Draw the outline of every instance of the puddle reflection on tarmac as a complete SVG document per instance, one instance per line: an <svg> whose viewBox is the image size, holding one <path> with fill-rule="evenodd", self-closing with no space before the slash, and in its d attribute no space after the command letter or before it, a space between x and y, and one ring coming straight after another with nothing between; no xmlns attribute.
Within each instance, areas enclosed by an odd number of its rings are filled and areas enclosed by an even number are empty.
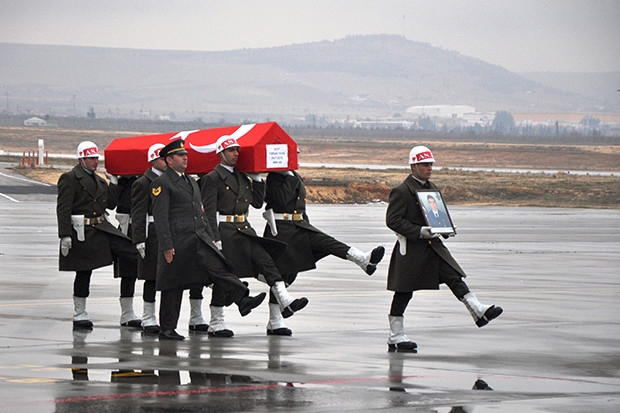
<svg viewBox="0 0 620 413"><path fill-rule="evenodd" d="M411 354L386 352L389 364L386 376L374 378L331 380L320 380L296 383L265 380L248 374L222 373L221 365L226 363L225 358L237 358L219 344L226 343L227 339L219 341L200 337L190 337L189 346L177 341L159 341L156 337L143 335L135 330L120 329L120 340L102 346L99 342L87 343L91 331L73 330L73 347L69 351L72 381L79 382L102 383L106 382L115 384L115 392L98 395L56 397L55 402L55 412L72 412L84 408L88 411L198 412L245 411L288 411L303 410L317 404L315 396L307 398L303 396L319 392L331 393L334 385L361 386L371 385L375 389L385 388L388 392L403 393L429 390L426 385L415 383L425 381L425 377L417 375L406 375L404 362L411 359ZM294 363L282 361L282 338L272 336L268 342L267 368L271 370L290 369ZM386 393L387 406L398 409L412 407L412 400L397 395L393 397ZM484 379L476 378L471 388L461 390L493 390ZM470 413L474 411L474 406L457 405L444 410L451 413ZM151 360L151 368L144 368L145 360ZM80 393L76 388L71 388L71 393ZM208 364L199 362L204 359Z"/></svg>

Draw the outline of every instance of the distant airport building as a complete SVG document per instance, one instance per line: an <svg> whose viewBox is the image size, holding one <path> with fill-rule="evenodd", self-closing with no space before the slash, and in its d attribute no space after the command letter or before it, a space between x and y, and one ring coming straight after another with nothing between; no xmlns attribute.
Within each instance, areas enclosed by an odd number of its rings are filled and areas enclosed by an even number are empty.
<svg viewBox="0 0 620 413"><path fill-rule="evenodd" d="M364 120L362 121L353 121L352 124L354 128L365 129L410 129L414 126L414 122L403 120Z"/></svg>
<svg viewBox="0 0 620 413"><path fill-rule="evenodd" d="M31 118L24 120L24 125L27 126L43 126L47 125L47 121L37 117L31 117Z"/></svg>
<svg viewBox="0 0 620 413"><path fill-rule="evenodd" d="M428 106L412 106L407 108L406 111L407 115L416 117L425 116L433 118L433 117L442 118L463 118L467 115L476 113L475 107L464 105L430 105Z"/></svg>

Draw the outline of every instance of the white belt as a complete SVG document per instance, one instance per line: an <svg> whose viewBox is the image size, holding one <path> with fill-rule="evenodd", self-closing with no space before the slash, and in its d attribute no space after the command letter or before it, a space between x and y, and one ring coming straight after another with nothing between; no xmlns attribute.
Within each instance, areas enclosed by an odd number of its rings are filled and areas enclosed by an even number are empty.
<svg viewBox="0 0 620 413"><path fill-rule="evenodd" d="M146 219L145 233L145 237L149 238L148 237L149 231L149 225L150 223L154 223L154 219L153 215L151 215L147 214Z"/></svg>
<svg viewBox="0 0 620 413"><path fill-rule="evenodd" d="M242 214L238 215L219 215L219 219L218 217L219 222L229 222L242 223L246 221L247 215L245 214Z"/></svg>
<svg viewBox="0 0 620 413"><path fill-rule="evenodd" d="M274 213L274 218L277 220L298 221L302 221L303 219L303 214L299 213Z"/></svg>

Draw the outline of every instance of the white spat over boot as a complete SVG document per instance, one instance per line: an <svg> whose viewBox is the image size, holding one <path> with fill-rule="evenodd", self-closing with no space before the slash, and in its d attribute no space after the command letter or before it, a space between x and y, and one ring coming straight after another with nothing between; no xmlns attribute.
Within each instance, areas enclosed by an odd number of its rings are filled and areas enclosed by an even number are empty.
<svg viewBox="0 0 620 413"><path fill-rule="evenodd" d="M142 329L145 334L155 334L159 333L159 326L157 322L156 315L156 302L143 302L142 328Z"/></svg>
<svg viewBox="0 0 620 413"><path fill-rule="evenodd" d="M279 304L275 303L269 303L269 320L267 326L267 335L287 336L291 336L292 332L284 323Z"/></svg>
<svg viewBox="0 0 620 413"><path fill-rule="evenodd" d="M93 323L89 319L88 313L86 311L86 297L81 297L73 296L74 307L73 324L73 328L77 330L93 330Z"/></svg>
<svg viewBox="0 0 620 413"><path fill-rule="evenodd" d="M478 327L482 327L488 324L492 320L502 314L503 309L494 305L482 305L473 292L468 292L461 300L469 311Z"/></svg>
<svg viewBox="0 0 620 413"><path fill-rule="evenodd" d="M368 252L364 252L352 246L347 253L347 259L353 262L362 268L368 275L372 275L376 270L377 264L381 261L383 257L386 249L382 246L380 246Z"/></svg>
<svg viewBox="0 0 620 413"><path fill-rule="evenodd" d="M286 288L284 281L277 281L274 286L270 287L275 296L279 304L282 316L285 318L291 317L294 313L304 308L308 303L308 299L304 297L296 299L293 299L289 294Z"/></svg>
<svg viewBox="0 0 620 413"><path fill-rule="evenodd" d="M417 344L409 339L404 332L404 316L393 316L389 315L388 317L390 326L390 334L388 340L388 352L410 352L417 353Z"/></svg>
<svg viewBox="0 0 620 413"><path fill-rule="evenodd" d="M200 332L204 333L208 331L209 326L206 321L203 317L202 312L202 299L190 299L190 309L189 332Z"/></svg>
<svg viewBox="0 0 620 413"><path fill-rule="evenodd" d="M119 301L120 301L121 310L120 325L126 327L141 328L142 326L142 322L140 318L134 313L133 306L133 297L120 297Z"/></svg>
<svg viewBox="0 0 620 413"><path fill-rule="evenodd" d="M208 335L214 337L230 337L234 336L234 332L231 330L226 328L224 317L224 306L210 306L211 317L208 329Z"/></svg>

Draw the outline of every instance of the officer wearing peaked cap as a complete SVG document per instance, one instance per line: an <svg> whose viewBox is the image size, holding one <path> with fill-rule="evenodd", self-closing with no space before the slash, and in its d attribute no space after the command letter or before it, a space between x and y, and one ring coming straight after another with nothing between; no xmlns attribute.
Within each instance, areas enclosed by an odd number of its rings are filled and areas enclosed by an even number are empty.
<svg viewBox="0 0 620 413"><path fill-rule="evenodd" d="M107 220L106 209L114 209L118 203L119 191L115 177L111 177L110 185L96 173L99 161L99 151L97 145L90 141L82 141L77 148L78 164L70 171L62 174L58 181L57 209L58 235L60 239L59 271L75 271L75 278L73 286L73 300L74 304L73 327L77 329L91 330L93 326L86 310L86 300L90 293L90 281L93 270L111 264L116 257L121 256L132 259L137 259L138 253L129 238Z"/></svg>
<svg viewBox="0 0 620 413"><path fill-rule="evenodd" d="M184 174L187 167L187 154L182 140L178 139L161 148L160 155L166 160L167 170L152 182L151 191L154 220L159 245L156 286L161 291L159 339L181 340L185 338L175 331L178 321L183 289L213 284L225 291L227 304L236 303L242 316L246 315L263 301L266 294L262 293L255 297L249 296L249 289L231 271L231 266L215 245L211 229L205 217L198 186L195 180Z"/></svg>
<svg viewBox="0 0 620 413"><path fill-rule="evenodd" d="M404 331L404 313L415 291L439 289L440 284L446 284L457 299L464 303L478 327L482 327L502 313L502 307L481 304L464 281L466 274L437 235L431 232L431 227L426 225L423 212L416 195L417 191L425 189L439 189L430 179L435 159L427 146L416 146L410 150L409 162L411 173L401 184L393 188L389 196L389 203L386 213L386 225L399 236L392 253L388 273L387 289L394 292L388 317L390 329L388 340L388 351L417 352L417 344L409 340Z"/></svg>
<svg viewBox="0 0 620 413"><path fill-rule="evenodd" d="M156 280L158 249L157 233L155 229L153 214L153 208L150 195L152 182L167 169L165 159L161 157L161 151L166 145L157 143L150 147L147 153L147 160L152 166L132 185L132 233L134 243L143 256L138 262L138 277L145 280L144 287L144 310L142 318L142 328L145 333L159 333L159 328L155 311L156 301ZM202 316L202 286L190 288L190 313L189 328L190 332L207 332L208 325Z"/></svg>
<svg viewBox="0 0 620 413"><path fill-rule="evenodd" d="M183 139L176 139L171 142L163 147L160 151L160 157L164 159L170 155L177 154L181 155L185 155L188 153L185 148Z"/></svg>

